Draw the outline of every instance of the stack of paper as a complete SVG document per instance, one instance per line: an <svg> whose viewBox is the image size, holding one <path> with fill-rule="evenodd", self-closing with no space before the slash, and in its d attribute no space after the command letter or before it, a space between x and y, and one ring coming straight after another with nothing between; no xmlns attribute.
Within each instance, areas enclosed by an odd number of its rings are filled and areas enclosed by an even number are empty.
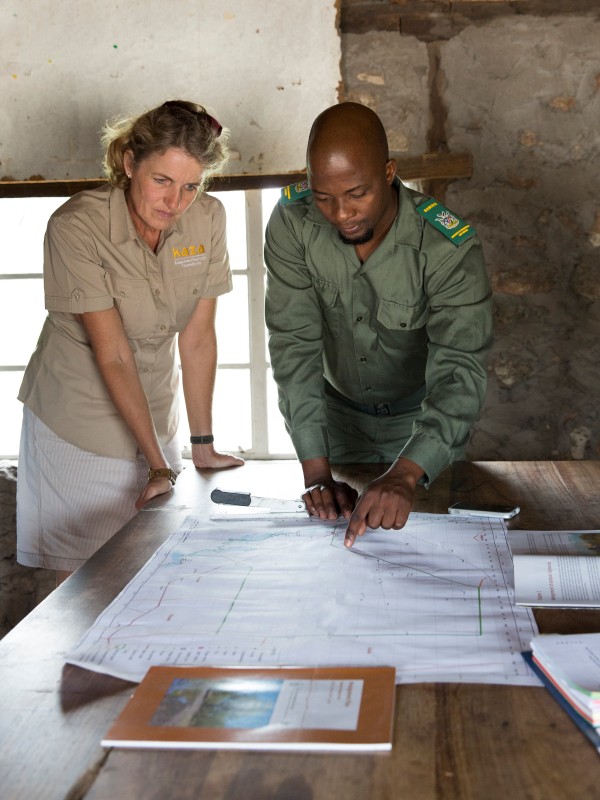
<svg viewBox="0 0 600 800"><path fill-rule="evenodd" d="M534 661L563 696L586 721L596 727L600 727L600 633L574 635L540 635L534 638L531 643Z"/></svg>
<svg viewBox="0 0 600 800"><path fill-rule="evenodd" d="M538 635L531 642L532 651L522 652L523 658L540 679L552 696L600 753L600 634L558 635Z"/></svg>

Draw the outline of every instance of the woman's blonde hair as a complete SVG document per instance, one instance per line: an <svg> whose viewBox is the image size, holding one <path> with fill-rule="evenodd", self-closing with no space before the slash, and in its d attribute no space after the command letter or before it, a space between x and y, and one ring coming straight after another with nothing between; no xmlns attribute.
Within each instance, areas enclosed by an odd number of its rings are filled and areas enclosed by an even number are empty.
<svg viewBox="0 0 600 800"><path fill-rule="evenodd" d="M136 117L128 117L105 124L101 139L104 149L103 168L110 183L124 189L128 187L129 181L124 169L124 154L131 150L135 163L139 164L153 154L161 154L172 148L180 149L198 161L203 168L201 189L205 188L210 177L220 171L228 159L229 153L227 142L229 131L225 129L201 106L191 102L177 100L169 101Z"/></svg>

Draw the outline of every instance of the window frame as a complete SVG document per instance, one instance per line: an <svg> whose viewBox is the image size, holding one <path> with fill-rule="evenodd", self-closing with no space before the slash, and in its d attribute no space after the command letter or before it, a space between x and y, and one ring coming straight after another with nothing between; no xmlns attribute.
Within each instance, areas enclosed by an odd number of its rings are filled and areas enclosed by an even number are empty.
<svg viewBox="0 0 600 800"><path fill-rule="evenodd" d="M231 370L248 370L250 389L250 448L238 451L246 459L291 459L295 457L291 447L288 452L269 452L268 384L270 365L267 352L264 313L265 266L263 258L264 228L262 190L279 188L292 182L305 179L305 173L277 176L244 176L238 180L228 179L213 180L206 191L212 194L228 191L244 191L244 199L246 247L246 263L244 267L232 266L232 275L246 275L247 281L249 355L247 363L224 363L217 366L218 371ZM103 185L105 181L35 181L10 184L12 191L6 192L7 183L0 187L0 197L57 197L67 199L83 189ZM0 281L27 280L43 280L43 271L26 273L0 273ZM26 364L0 364L0 372L24 372ZM184 458L191 458L191 446L182 440L182 454ZM17 454L0 452L0 459L12 461L17 459Z"/></svg>

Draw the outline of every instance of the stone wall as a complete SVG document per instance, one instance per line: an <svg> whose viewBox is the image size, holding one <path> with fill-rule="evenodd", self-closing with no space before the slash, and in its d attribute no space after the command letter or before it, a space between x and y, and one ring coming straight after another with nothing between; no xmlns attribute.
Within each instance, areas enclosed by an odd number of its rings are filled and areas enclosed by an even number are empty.
<svg viewBox="0 0 600 800"><path fill-rule="evenodd" d="M16 549L16 466L14 462L0 461L0 638L33 609L54 587L55 576L52 571L33 569L22 567L16 563L15 553Z"/></svg>
<svg viewBox="0 0 600 800"><path fill-rule="evenodd" d="M586 12L590 5L577 2L552 3L556 14L516 14L503 2L451 3L365 3L342 0L342 21L347 32L342 37L344 98L366 103L381 115L389 134L391 150L406 156L429 151L470 153L473 158L472 178L424 187L475 225L482 240L495 295L495 341L489 364L489 384L485 406L472 435L468 456L473 459L568 459L597 458L600 454L599 406L600 380L600 161L598 124L600 120L600 11ZM521 10L542 9L543 4L523 2ZM478 10L469 21L465 16L468 6ZM451 15L450 7L459 8L463 16ZM422 12L436 7L437 15ZM368 30L370 24L386 30Z"/></svg>

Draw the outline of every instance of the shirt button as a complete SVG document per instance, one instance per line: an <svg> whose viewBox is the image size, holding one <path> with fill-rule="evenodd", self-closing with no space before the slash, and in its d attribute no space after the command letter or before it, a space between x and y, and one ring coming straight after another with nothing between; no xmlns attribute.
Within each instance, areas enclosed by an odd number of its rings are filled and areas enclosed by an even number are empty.
<svg viewBox="0 0 600 800"><path fill-rule="evenodd" d="M406 328L406 323L402 322L401 324L400 322L400 327L402 328Z"/></svg>
<svg viewBox="0 0 600 800"><path fill-rule="evenodd" d="M361 316L357 316L356 321L359 322L363 320L363 317Z"/></svg>
<svg viewBox="0 0 600 800"><path fill-rule="evenodd" d="M165 331L166 330L166 326L165 325L161 325L160 328L161 331Z"/></svg>
<svg viewBox="0 0 600 800"><path fill-rule="evenodd" d="M79 301L81 296L79 291L74 291L73 294L73 298L77 301Z"/></svg>
<svg viewBox="0 0 600 800"><path fill-rule="evenodd" d="M367 361L366 357L361 357L360 359L361 363L365 363Z"/></svg>
<svg viewBox="0 0 600 800"><path fill-rule="evenodd" d="M193 288L193 293L194 295L198 294L198 290L196 287L194 290Z"/></svg>
<svg viewBox="0 0 600 800"><path fill-rule="evenodd" d="M155 289L155 295L160 295L160 289Z"/></svg>
<svg viewBox="0 0 600 800"><path fill-rule="evenodd" d="M365 386L365 391L371 391L372 389L372 387L368 386L366 388Z"/></svg>

